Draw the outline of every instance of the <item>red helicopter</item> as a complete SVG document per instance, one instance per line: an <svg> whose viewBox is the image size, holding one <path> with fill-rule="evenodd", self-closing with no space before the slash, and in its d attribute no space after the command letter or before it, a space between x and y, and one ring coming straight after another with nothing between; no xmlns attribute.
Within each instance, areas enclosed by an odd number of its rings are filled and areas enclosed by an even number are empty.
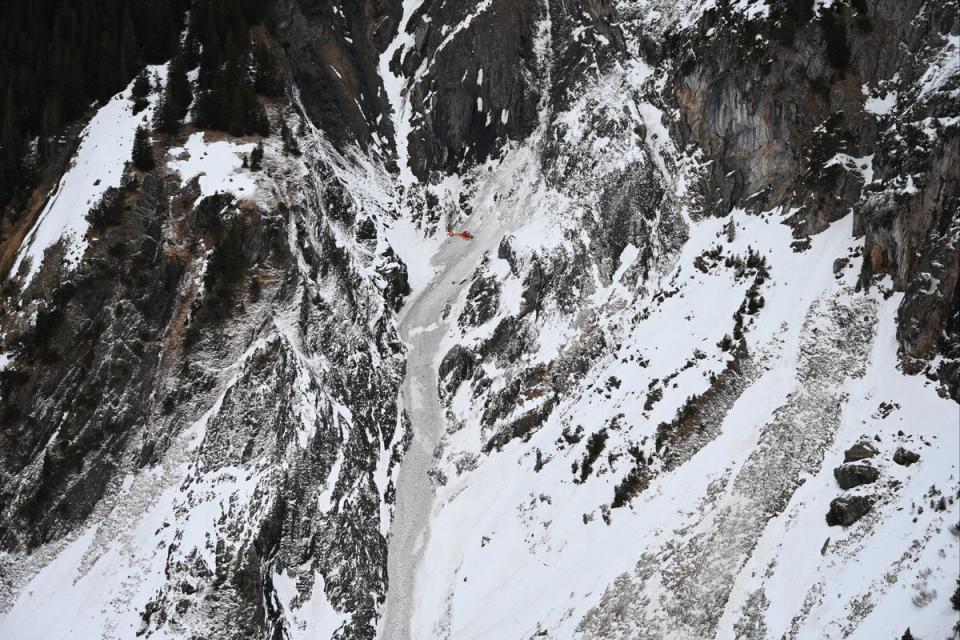
<svg viewBox="0 0 960 640"><path fill-rule="evenodd" d="M472 233L466 230L460 231L455 231L452 229L448 229L448 237L459 237L464 240L472 240L474 237Z"/></svg>

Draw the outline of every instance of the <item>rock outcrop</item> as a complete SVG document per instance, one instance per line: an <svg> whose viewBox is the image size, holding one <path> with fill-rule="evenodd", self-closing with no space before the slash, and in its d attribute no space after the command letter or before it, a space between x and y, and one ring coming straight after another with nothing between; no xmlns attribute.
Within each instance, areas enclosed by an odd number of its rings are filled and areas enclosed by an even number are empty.
<svg viewBox="0 0 960 640"><path fill-rule="evenodd" d="M852 446L844 452L844 462L847 463L863 460L877 456L879 451L875 445L868 441L861 441Z"/></svg>
<svg viewBox="0 0 960 640"><path fill-rule="evenodd" d="M878 469L868 464L844 464L834 469L834 476L841 489L850 489L858 486L875 482L879 477L880 473Z"/></svg>
<svg viewBox="0 0 960 640"><path fill-rule="evenodd" d="M826 516L826 521L829 526L837 526L848 527L854 524L870 512L873 504L873 499L867 496L853 495L855 496L839 497L831 501L829 511Z"/></svg>
<svg viewBox="0 0 960 640"><path fill-rule="evenodd" d="M894 454L893 458L892 458L895 463L902 466L909 466L920 461L920 455L915 452L906 449L902 447L898 447Z"/></svg>

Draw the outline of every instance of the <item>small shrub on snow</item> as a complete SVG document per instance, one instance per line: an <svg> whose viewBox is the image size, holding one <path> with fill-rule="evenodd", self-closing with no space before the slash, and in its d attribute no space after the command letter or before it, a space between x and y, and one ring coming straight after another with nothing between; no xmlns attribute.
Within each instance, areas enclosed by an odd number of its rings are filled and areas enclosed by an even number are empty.
<svg viewBox="0 0 960 640"><path fill-rule="evenodd" d="M586 444L586 452L583 460L579 468L580 477L579 482L584 482L593 470L593 465L599 457L603 450L608 436L605 429L600 430L591 435Z"/></svg>

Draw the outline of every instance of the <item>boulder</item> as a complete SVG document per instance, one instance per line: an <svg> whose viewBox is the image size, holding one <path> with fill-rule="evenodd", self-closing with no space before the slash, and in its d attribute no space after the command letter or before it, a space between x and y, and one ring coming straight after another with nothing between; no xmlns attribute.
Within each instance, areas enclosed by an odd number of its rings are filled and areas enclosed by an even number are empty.
<svg viewBox="0 0 960 640"><path fill-rule="evenodd" d="M843 489L849 489L858 486L875 482L879 476L879 470L868 464L844 464L834 468L834 475L839 485Z"/></svg>
<svg viewBox="0 0 960 640"><path fill-rule="evenodd" d="M407 267L396 255L392 248L388 247L384 252L376 267L376 272L383 280L383 296L393 310L397 312L402 308L405 299L411 292Z"/></svg>
<svg viewBox="0 0 960 640"><path fill-rule="evenodd" d="M546 279L541 266L539 262L534 261L528 274L523 283L523 290L521 294L520 315L522 317L538 308L543 291Z"/></svg>
<svg viewBox="0 0 960 640"><path fill-rule="evenodd" d="M920 460L920 455L914 452L901 447L899 447L894 454L893 459L894 463L904 466L909 466Z"/></svg>
<svg viewBox="0 0 960 640"><path fill-rule="evenodd" d="M850 526L867 514L871 510L873 503L873 498L869 496L847 496L835 498L831 501L829 511L826 516L827 526L835 526L839 525L845 527Z"/></svg>
<svg viewBox="0 0 960 640"><path fill-rule="evenodd" d="M461 383L473 374L476 358L470 350L461 345L454 345L442 359L439 369L439 386L450 394L454 393Z"/></svg>
<svg viewBox="0 0 960 640"><path fill-rule="evenodd" d="M867 441L862 441L850 447L845 453L844 458L845 463L853 462L876 456L878 453L878 449L871 443Z"/></svg>

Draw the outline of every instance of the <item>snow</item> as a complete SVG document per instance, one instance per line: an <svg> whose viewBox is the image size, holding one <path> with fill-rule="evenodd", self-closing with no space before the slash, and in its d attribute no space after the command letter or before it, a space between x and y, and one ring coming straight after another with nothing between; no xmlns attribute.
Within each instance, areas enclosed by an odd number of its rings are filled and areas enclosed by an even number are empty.
<svg viewBox="0 0 960 640"><path fill-rule="evenodd" d="M183 147L171 149L169 167L180 174L182 186L198 175L202 198L219 193L231 193L240 198L252 197L257 187L252 173L242 168L243 156L252 152L256 145L252 143L238 144L227 140L207 141L206 137L212 134L197 132L190 135Z"/></svg>
<svg viewBox="0 0 960 640"><path fill-rule="evenodd" d="M403 390L404 403L414 428L412 441L398 475L395 511L391 528L388 561L389 588L379 630L382 640L404 640L411 621L409 616L422 581L418 571L431 536L428 520L433 503L433 488L427 474L440 433L443 419L435 396L437 368L445 350L442 341L449 333L449 324L455 316L444 311L448 304L463 292L462 284L485 255L495 250L501 240L515 225L512 208L503 206L500 196L506 191L517 187L516 183L505 185L491 163L487 182L476 192L471 202L473 213L464 223L473 230L474 238L469 241L440 235L441 242L432 259L438 270L408 302L400 321L400 334L406 345L408 356L407 373ZM509 178L517 179L508 169L529 166L529 154L513 152L499 166ZM456 192L458 180L438 187L450 197ZM476 172L482 176L488 173L481 167Z"/></svg>
<svg viewBox="0 0 960 640"><path fill-rule="evenodd" d="M570 332L569 323L561 317L546 318L537 337L539 350L530 358L529 363L533 365L549 362L558 357L563 347L567 344Z"/></svg>
<svg viewBox="0 0 960 640"><path fill-rule="evenodd" d="M941 91L943 86L952 78L960 72L960 35L952 34L946 36L943 47L937 52L932 62L918 82L919 90L919 97L923 98L933 92ZM950 92L953 96L960 96L960 89L955 89Z"/></svg>
<svg viewBox="0 0 960 640"><path fill-rule="evenodd" d="M664 31L668 28L675 25L684 30L697 23L704 12L716 6L716 0L682 0L678 1L672 0L638 0L633 11L643 16L645 20Z"/></svg>
<svg viewBox="0 0 960 640"><path fill-rule="evenodd" d="M798 254L790 249L792 234L776 215L754 216L735 210L728 219L708 219L697 224L677 261L677 274L661 283L680 282L684 293L669 298L626 337L614 358L599 364L585 379L599 381L615 375L623 384L606 399L585 391L564 401L544 427L527 443L512 441L502 452L481 457L478 469L458 475L448 468L448 485L438 488L419 573L411 637L527 637L546 630L551 638L580 637L586 615L617 593L618 577L649 553L680 545L730 565L729 580L730 601L718 623L718 637L730 636L749 595L762 586L775 605L764 616L773 638L785 634L808 594L823 590L799 637L839 637L857 589L873 588L879 602L852 637L874 638L913 614L913 581L925 580L942 595L952 592L953 574L937 567L956 565L957 545L945 528L917 552L917 572L932 566L929 578L903 578L891 589L882 574L913 544L908 523L886 527L890 513L909 520L909 512L896 510L956 469L955 452L960 444L955 427L956 407L918 379L897 372L895 319L898 297L853 293L856 267L834 277L833 262L853 248L851 215L814 238L812 249ZM737 238L724 249L735 254L753 246L770 260L772 282L762 290L766 304L746 333L750 348L765 365L727 415L718 436L675 472L661 474L630 508L616 510L609 525L602 523L597 507L610 501L613 487L626 470L598 472L581 486L571 484L570 463L582 456L582 448L561 454L538 472L533 470L532 451L554 452L562 425L584 424L587 435L620 413L632 420L629 432L611 432L606 451L623 451L625 435L635 442L649 435L689 396L707 389L706 374L722 367L714 345L729 328L728 321L746 289L722 273L704 275L691 268L692 258L716 243L730 219L737 225ZM838 398L842 409L823 464L791 498L787 509L769 521L754 521L743 533L757 536L755 546L726 557L741 547L725 542L706 552L698 546L697 535L725 536L723 525L710 519L711 510L738 514L740 496L715 496L713 486L753 472L766 430L798 402L798 376L816 330L836 334L834 309L878 309L875 316L858 311L864 325L877 333L861 375L852 369L817 374L838 377L819 406L831 408ZM911 438L935 442L926 466L905 470L886 462L883 471L910 487L885 506L877 544L861 544L853 557L831 547L824 563L819 550L828 536L838 545L857 531L828 528L823 518L830 496L839 494L831 473L844 449L863 434L874 435L869 416L884 398L898 401L903 414L878 432L886 443L903 427ZM697 348L709 355L700 365L681 373L647 417L640 393L651 379L663 378ZM447 444L446 460L457 459L461 450L476 453L481 440L468 423ZM553 356L563 340L561 327L548 317L542 324L543 355ZM913 628L929 633L950 623L950 613L941 596L941 613L926 617ZM630 602L659 601L656 576ZM620 357L639 352L650 361L642 370ZM469 415L471 403L459 392L450 407ZM628 264L636 250L628 246L621 261ZM942 545L947 545L947 560L935 561ZM936 523L957 520L955 515L936 516ZM596 519L585 524L580 515L592 513ZM695 569L690 581L706 579ZM669 553L661 561L673 567ZM691 637L680 629L675 637Z"/></svg>
<svg viewBox="0 0 960 640"><path fill-rule="evenodd" d="M416 293L423 289L432 278L436 269L431 264L432 258L445 238L445 234L438 233L431 237L425 237L412 221L405 218L399 218L388 223L385 233L390 245L407 267L408 273L408 281L412 291Z"/></svg>
<svg viewBox="0 0 960 640"><path fill-rule="evenodd" d="M889 91L881 97L872 96L866 99L864 107L866 111L874 115L881 116L890 114L897 103L898 93L895 91Z"/></svg>
<svg viewBox="0 0 960 640"><path fill-rule="evenodd" d="M282 609L283 616L287 619L290 640L316 640L334 637L335 632L347 621L348 617L334 609L326 598L322 573L314 572L313 586L308 598L302 599L298 591L296 578L286 572L274 574L273 581Z"/></svg>
<svg viewBox="0 0 960 640"><path fill-rule="evenodd" d="M71 589L64 589L65 585L75 584L79 566L89 545L93 540L95 531L91 529L80 536L61 551L57 562L44 567L28 587L29 601L6 614L2 621L3 636L12 640L25 640L29 638L42 637L57 640L70 637L79 632L79 637L95 637L99 633L97 612L89 611L85 614L84 594ZM58 602L59 615L51 616L47 605L51 602Z"/></svg>
<svg viewBox="0 0 960 640"><path fill-rule="evenodd" d="M743 13L748 18L753 20L765 18L769 16L769 5L765 2L761 2L757 0L737 0L732 6L732 8Z"/></svg>
<svg viewBox="0 0 960 640"><path fill-rule="evenodd" d="M619 8L621 13L625 13L624 9L629 7L629 13L640 16L647 25L658 33L662 33L671 28L687 29L697 24L704 13L717 7L717 0L634 0ZM736 0L730 3L730 9L741 13L750 20L763 19L769 17L769 5L762 0ZM817 0L820 5L833 0Z"/></svg>
<svg viewBox="0 0 960 640"><path fill-rule="evenodd" d="M734 596L735 603L765 580L773 604L766 616L773 638L787 632L791 618L812 586L824 582L839 594L865 594L873 606L852 638L871 638L888 636L892 627L899 635L908 625L917 638L935 637L957 620L945 597L931 606L937 613L920 615L912 600L912 584L917 573L933 568L931 583L943 597L955 589L956 572L942 569L960 564L956 538L942 524L958 520L956 504L943 518L924 518L917 525L910 521L916 515L908 505L931 485L941 485L949 472L957 473L956 451L960 445L957 435L955 406L939 397L922 379L897 373L896 314L902 295L898 294L880 302L877 333L865 375L849 385L850 400L845 406L842 424L823 466L826 471L799 488L786 515L772 522L758 545L758 550L742 572L743 579ZM878 461L884 475L904 483L910 490L896 495L893 502L882 506L882 524L873 529L869 541L861 539L855 526L843 531L825 526L821 507L826 497L838 493L829 470L844 460L842 450L865 435L869 438L876 431L885 459ZM832 638L848 614L846 598L829 597L829 591L810 617L821 620ZM936 445L922 448L923 463L903 468L890 462L889 453L902 442L910 449L924 439ZM901 406L887 419L876 420L877 404L883 400ZM905 554L915 568L893 571ZM819 549L828 537L831 541L824 562ZM762 578L766 566L776 559L773 575ZM909 432L907 441L896 434L902 430ZM913 547L915 540L922 542L920 550Z"/></svg>
<svg viewBox="0 0 960 640"><path fill-rule="evenodd" d="M19 569L29 571L32 564L41 563L6 611L0 614L0 637L10 640L88 638L118 639L135 637L142 624L140 614L166 583L169 562L182 562L194 552L212 568L217 567L216 555L209 542L228 510L250 503L261 476L235 467L225 467L205 473L198 470L197 460L201 453L209 422L219 414L225 398L251 357L267 344L258 338L234 365L224 371L234 373L207 410L177 436L161 464L124 477L116 496L103 500L89 520L90 524L59 549L56 543L39 548ZM175 638L166 628L152 637Z"/></svg>
<svg viewBox="0 0 960 640"><path fill-rule="evenodd" d="M133 81L127 88L113 97L99 109L80 134L81 140L72 164L48 196L48 201L23 243L11 270L15 275L24 263L29 264L22 286L30 282L41 266L45 250L63 240L66 246L65 263L68 269L76 268L88 244L86 214L108 188L120 186L126 163L130 158L136 128L141 125L149 127L159 94L156 90L149 96L149 106L135 116L130 98ZM166 75L166 65L147 66L148 77L158 76L164 82Z"/></svg>
<svg viewBox="0 0 960 640"><path fill-rule="evenodd" d="M844 153L838 153L824 164L825 168L835 165L840 165L852 171L855 171L861 174L864 180L864 184L868 185L872 183L874 174L873 163L874 154L858 157L854 157Z"/></svg>
<svg viewBox="0 0 960 640"><path fill-rule="evenodd" d="M400 184L409 185L417 180L409 168L408 147L408 138L412 130L410 105L403 76L396 76L390 69L390 62L398 50L402 55L414 42L413 34L408 32L409 23L414 13L420 6L423 0L402 0L402 16L398 24L397 35L380 57L379 62L380 75L391 110Z"/></svg>

